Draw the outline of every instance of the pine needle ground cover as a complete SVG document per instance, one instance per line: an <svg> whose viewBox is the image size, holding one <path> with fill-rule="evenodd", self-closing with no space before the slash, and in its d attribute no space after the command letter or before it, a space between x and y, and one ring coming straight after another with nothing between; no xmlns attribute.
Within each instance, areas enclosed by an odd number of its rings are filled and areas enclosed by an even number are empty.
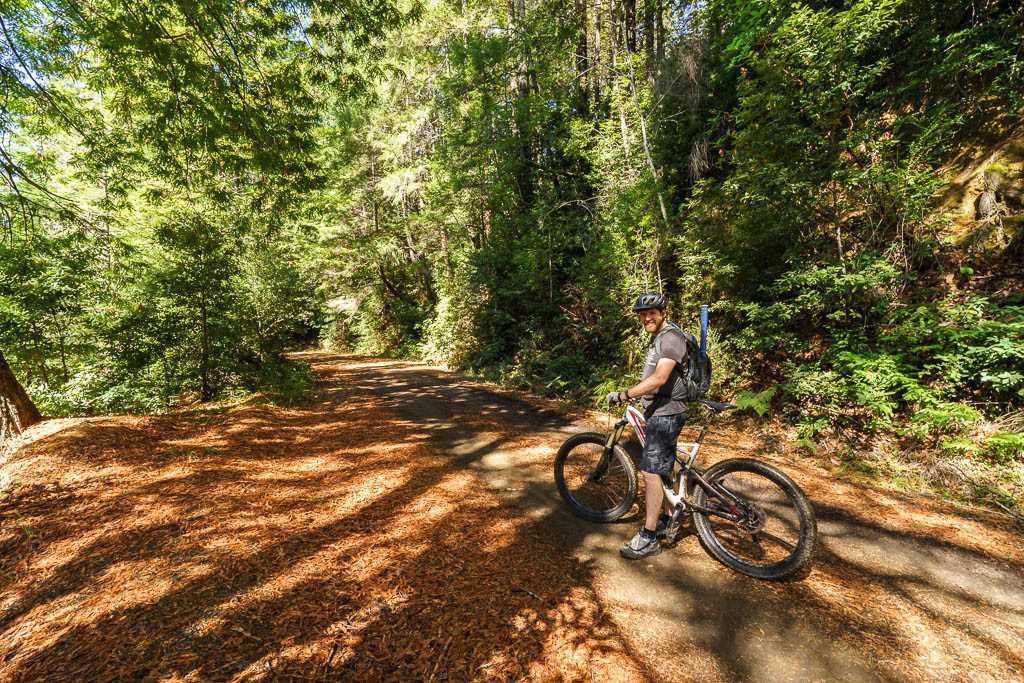
<svg viewBox="0 0 1024 683"><path fill-rule="evenodd" d="M110 417L77 420L16 454L14 489L0 505L0 680L134 680L321 679L325 676L351 680L504 679L631 681L645 678L594 599L586 567L556 549L552 541L428 444L425 432L365 396L351 395L339 377L328 371L311 402L293 410L250 404L221 413L154 418Z"/></svg>
<svg viewBox="0 0 1024 683"><path fill-rule="evenodd" d="M928 496L852 472L844 473L772 437L775 430L759 430L747 420L721 420L711 428L699 460L705 467L723 458L754 457L771 462L793 477L808 494L819 520L819 546L811 571L791 582L764 582L745 579L707 558L689 524L677 544L640 569L619 560L616 551L638 525L642 499L606 543L614 557L591 576L602 605L631 651L650 667L652 680L677 681L794 680L856 680L957 681L968 673L979 680L1004 681L1024 677L1024 597L1005 589L1024 580L1024 546L1020 542L1021 527L1010 517ZM437 403L446 419L419 420L433 429L473 434L492 446L491 457L535 472L537 478L505 473L497 480L522 478L507 495L517 496L528 480L552 488L552 458L566 433L541 429L542 424L562 425L551 416L573 415L577 431L607 431L619 414L574 409L566 403L521 392L500 391L516 404L484 398L498 393L493 383L472 382L442 369L404 361L348 361L348 378L363 391L383 387L381 397L409 391L398 403ZM561 538L607 526L587 524L570 515ZM680 438L695 438L700 430L701 415L694 413ZM534 425L523 426L523 412L538 416ZM638 600L638 590L661 596L651 600ZM537 514L529 505L519 504L520 514ZM652 579L633 591L640 574Z"/></svg>
<svg viewBox="0 0 1024 683"><path fill-rule="evenodd" d="M502 391L421 364L308 353L318 383L310 399L289 409L249 402L223 410L162 417L101 417L48 422L1 467L10 482L0 502L0 680L105 679L206 680L739 680L755 672L784 678L812 658L830 671L903 680L953 680L966 670L985 680L1009 680L1024 674L1024 629L1013 581L1024 572L1019 531L1006 519L832 475L811 461L761 447L752 435L725 424L716 429L707 460L753 453L782 467L807 490L819 517L822 547L809 573L790 583L748 581L711 561L689 535L648 566L622 565L615 551L633 527L567 521L574 535L607 533L613 564L605 564L540 515L520 490L535 482L552 496L551 459L564 433L529 427L528 419L568 421L565 404ZM482 460L507 463L497 473L512 483L496 488L473 467ZM667 604L661 612L642 604L635 592L648 590ZM448 439L470 436L487 446L470 454ZM594 416L578 415L579 429L604 427Z"/></svg>

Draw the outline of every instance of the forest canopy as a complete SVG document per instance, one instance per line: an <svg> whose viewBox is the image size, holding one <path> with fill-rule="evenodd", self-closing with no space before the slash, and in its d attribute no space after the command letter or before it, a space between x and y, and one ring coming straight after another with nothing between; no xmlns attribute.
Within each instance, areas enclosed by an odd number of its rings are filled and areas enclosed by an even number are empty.
<svg viewBox="0 0 1024 683"><path fill-rule="evenodd" d="M711 304L716 393L785 422L802 445L861 461L865 448L881 443L939 484L951 485L950 468L987 471L974 490L1003 503L1024 491L1024 229L1024 17L1019 3L1002 0L849 0L845 2L608 0L258 2L161 0L77 2L3 0L0 44L0 408L8 434L26 421L25 398L49 415L159 410L247 391L297 398L311 382L307 371L285 359L284 351L322 343L366 353L416 357L478 372L520 388L589 402L639 371L640 335L627 304L643 290L664 291L674 320L692 328L698 304Z"/></svg>

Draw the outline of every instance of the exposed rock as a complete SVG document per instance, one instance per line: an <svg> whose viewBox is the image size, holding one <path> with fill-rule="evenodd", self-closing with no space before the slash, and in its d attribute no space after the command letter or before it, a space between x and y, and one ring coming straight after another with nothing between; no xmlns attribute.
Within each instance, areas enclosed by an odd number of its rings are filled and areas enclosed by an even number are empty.
<svg viewBox="0 0 1024 683"><path fill-rule="evenodd" d="M976 219L981 220L993 220L999 216L1009 214L1012 210L1020 210L1024 197L1024 188L1020 188L1020 182L1009 179L1005 168L1001 163L989 164L984 173L984 181L983 190L976 201Z"/></svg>
<svg viewBox="0 0 1024 683"><path fill-rule="evenodd" d="M998 200L997 194L993 191L986 189L978 196L976 204L976 219L981 220L993 220L999 216L1005 210L1005 205L1001 204Z"/></svg>

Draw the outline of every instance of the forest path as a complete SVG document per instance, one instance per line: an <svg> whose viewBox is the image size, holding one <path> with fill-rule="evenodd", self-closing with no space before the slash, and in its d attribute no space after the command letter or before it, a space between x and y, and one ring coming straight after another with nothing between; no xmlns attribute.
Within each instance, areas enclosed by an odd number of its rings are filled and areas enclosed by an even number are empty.
<svg viewBox="0 0 1024 683"><path fill-rule="evenodd" d="M614 680L1020 680L1024 677L1024 550L1019 533L981 514L836 478L805 462L774 457L810 494L819 515L820 551L808 575L786 583L761 583L729 571L705 555L692 535L648 562L626 563L617 552L637 523L594 525L573 517L558 500L551 478L552 455L566 435L584 428L563 406L504 391L419 364L312 353L299 354L317 370L317 389L309 399L289 409L252 403L158 417L113 416L46 422L0 469L0 479L15 482L0 494L0 680L463 680L467 679ZM713 433L710 457L752 450L752 445L726 427Z"/></svg>
<svg viewBox="0 0 1024 683"><path fill-rule="evenodd" d="M362 390L374 392L431 434L432 441L551 533L562 553L572 553L589 567L598 596L630 648L657 677L666 680L963 680L1024 680L1024 543L1018 530L986 515L921 497L874 489L854 480L839 479L809 462L763 454L726 427L714 431L708 436L708 459L751 454L776 462L798 481L811 498L819 518L819 547L812 570L800 579L779 583L755 582L721 566L704 553L692 531L672 548L649 560L629 563L618 556L618 548L635 532L636 516L620 524L591 524L572 515L557 496L550 466L559 444L571 433L605 426L571 420L549 403L505 392L418 364L350 359L345 364L346 381ZM337 360L310 355L314 364Z"/></svg>

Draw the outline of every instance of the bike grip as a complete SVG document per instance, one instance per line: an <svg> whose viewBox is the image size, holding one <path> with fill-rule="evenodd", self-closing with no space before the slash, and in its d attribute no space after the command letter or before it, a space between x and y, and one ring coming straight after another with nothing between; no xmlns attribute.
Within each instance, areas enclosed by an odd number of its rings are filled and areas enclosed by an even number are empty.
<svg viewBox="0 0 1024 683"><path fill-rule="evenodd" d="M702 355L706 355L707 351L708 308L708 305L700 305L700 343L699 348Z"/></svg>

